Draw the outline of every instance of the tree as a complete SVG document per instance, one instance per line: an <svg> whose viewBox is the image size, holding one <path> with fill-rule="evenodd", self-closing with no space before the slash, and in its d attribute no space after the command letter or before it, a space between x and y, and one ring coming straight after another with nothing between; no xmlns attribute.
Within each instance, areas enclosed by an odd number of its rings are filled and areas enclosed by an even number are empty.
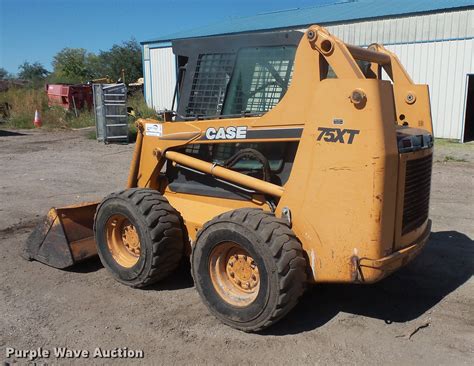
<svg viewBox="0 0 474 366"><path fill-rule="evenodd" d="M139 44L134 38L121 44L116 44L108 51L100 51L97 62L98 64L97 71L103 76L107 75L114 79L122 78L122 69L124 70L125 78L127 83L136 81L138 78L142 77L142 67L141 48Z"/></svg>
<svg viewBox="0 0 474 366"><path fill-rule="evenodd" d="M26 61L18 67L19 71L18 76L20 79L24 79L36 83L42 82L48 76L50 72L44 68L44 67L41 63L37 62L31 64Z"/></svg>
<svg viewBox="0 0 474 366"><path fill-rule="evenodd" d="M91 61L97 57L93 54L89 53L83 48L65 48L54 56L52 64L54 69L53 74L51 79L56 82L69 83L79 83L88 81L96 76L92 66L94 65Z"/></svg>
<svg viewBox="0 0 474 366"><path fill-rule="evenodd" d="M111 49L107 51L100 51L98 55L89 52L82 48L65 48L59 52L54 56L52 64L54 69L53 73L49 79L50 82L65 83L82 83L96 78L109 77L113 80L117 80L122 77L122 69L124 70L125 78L127 83L135 81L142 76L142 69L141 48L139 44L134 38L120 44L113 45Z"/></svg>
<svg viewBox="0 0 474 366"><path fill-rule="evenodd" d="M1 67L0 68L0 80L4 80L11 79L12 77L12 76L8 71Z"/></svg>

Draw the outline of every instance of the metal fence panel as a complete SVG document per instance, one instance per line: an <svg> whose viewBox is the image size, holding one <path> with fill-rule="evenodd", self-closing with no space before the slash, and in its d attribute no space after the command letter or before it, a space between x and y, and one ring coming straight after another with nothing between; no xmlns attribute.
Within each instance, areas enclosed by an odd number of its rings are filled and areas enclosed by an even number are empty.
<svg viewBox="0 0 474 366"><path fill-rule="evenodd" d="M127 92L125 84L93 84L96 125L97 140L106 143L128 143L128 121L126 100L127 98Z"/></svg>

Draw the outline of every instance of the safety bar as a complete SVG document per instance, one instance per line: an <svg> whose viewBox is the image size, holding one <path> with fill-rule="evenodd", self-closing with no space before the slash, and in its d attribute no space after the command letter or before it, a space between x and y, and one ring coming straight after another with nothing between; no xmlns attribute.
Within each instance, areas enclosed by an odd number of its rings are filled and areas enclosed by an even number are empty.
<svg viewBox="0 0 474 366"><path fill-rule="evenodd" d="M215 164L191 157L187 155L173 151L168 151L164 154L166 158L181 165L189 167L236 184L251 188L258 192L260 192L277 197L281 197L284 191L283 187L234 171Z"/></svg>

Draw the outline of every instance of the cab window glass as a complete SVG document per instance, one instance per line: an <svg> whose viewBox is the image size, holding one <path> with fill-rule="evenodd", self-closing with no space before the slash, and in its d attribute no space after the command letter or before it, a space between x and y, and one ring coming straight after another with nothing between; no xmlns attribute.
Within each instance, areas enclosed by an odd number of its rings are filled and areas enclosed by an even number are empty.
<svg viewBox="0 0 474 366"><path fill-rule="evenodd" d="M222 114L226 115L233 114L240 114L246 112L254 113L265 112L273 108L281 99L285 94L291 81L293 70L296 46L276 46L274 47L265 47L243 48L238 52L234 71L229 86Z"/></svg>

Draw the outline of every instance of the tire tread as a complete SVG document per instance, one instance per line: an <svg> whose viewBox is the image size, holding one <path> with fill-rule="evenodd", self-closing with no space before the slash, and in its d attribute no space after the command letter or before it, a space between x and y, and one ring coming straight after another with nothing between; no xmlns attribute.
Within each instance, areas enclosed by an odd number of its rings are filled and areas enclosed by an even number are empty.
<svg viewBox="0 0 474 366"><path fill-rule="evenodd" d="M306 285L306 261L303 254L303 250L299 241L284 219L276 218L273 213L253 208L243 208L224 213L207 222L197 234L196 242L198 243L202 233L215 224L225 222L236 224L243 226L254 231L270 249L278 271L279 293L276 307L263 323L259 323L252 327L246 326L239 329L249 332L258 332L270 326L275 323L287 314L296 304L299 298L304 292Z"/></svg>
<svg viewBox="0 0 474 366"><path fill-rule="evenodd" d="M140 188L132 188L113 193L108 196L101 202L97 208L96 215L104 204L110 199L114 199L118 198L132 203L143 217L152 243L152 254L151 269L147 272L145 276L141 277L136 281L128 284L136 288L142 288L152 284L162 279L170 274L173 270L177 268L181 260L184 249L185 232L182 219L180 213L171 206L166 198L157 191L152 189Z"/></svg>

